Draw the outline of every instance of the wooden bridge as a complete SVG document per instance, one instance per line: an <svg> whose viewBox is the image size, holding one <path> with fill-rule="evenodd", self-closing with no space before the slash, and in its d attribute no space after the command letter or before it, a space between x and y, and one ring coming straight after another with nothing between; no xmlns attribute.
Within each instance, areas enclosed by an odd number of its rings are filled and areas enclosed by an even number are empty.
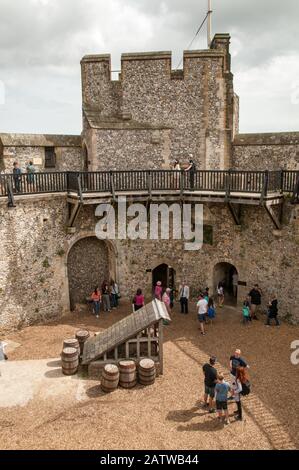
<svg viewBox="0 0 299 470"><path fill-rule="evenodd" d="M236 223L240 224L240 213L241 205L260 205L264 206L276 227L280 229L283 203L286 196L290 197L293 203L299 203L299 171L263 171L213 170L191 172L164 170L139 170L133 171L75 172L58 172L23 174L18 177L12 174L0 174L0 198L8 198L8 207L14 207L20 196L57 193L65 193L70 207L69 227L73 226L82 205L95 204L106 202L115 202L118 196L126 196L129 201L133 201L206 202L226 203L230 210ZM279 206L279 216L273 210L273 206Z"/></svg>

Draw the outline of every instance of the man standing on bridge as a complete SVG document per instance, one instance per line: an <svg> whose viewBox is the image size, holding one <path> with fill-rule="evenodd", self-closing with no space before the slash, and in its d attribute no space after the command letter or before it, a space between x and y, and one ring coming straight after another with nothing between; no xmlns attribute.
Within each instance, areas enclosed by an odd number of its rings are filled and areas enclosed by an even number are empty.
<svg viewBox="0 0 299 470"><path fill-rule="evenodd" d="M190 156L189 165L185 171L188 172L189 172L190 185L190 189L193 190L194 190L194 178L196 170L196 166L193 160L193 156L191 153Z"/></svg>

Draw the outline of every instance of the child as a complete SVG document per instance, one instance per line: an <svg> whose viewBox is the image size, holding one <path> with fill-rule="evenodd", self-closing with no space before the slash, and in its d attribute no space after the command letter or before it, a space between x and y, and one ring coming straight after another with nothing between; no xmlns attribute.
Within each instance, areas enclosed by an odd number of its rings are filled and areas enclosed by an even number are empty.
<svg viewBox="0 0 299 470"><path fill-rule="evenodd" d="M211 325L213 322L214 317L215 319L216 313L214 302L212 298L209 298L208 305L208 309L207 316L210 323Z"/></svg>
<svg viewBox="0 0 299 470"><path fill-rule="evenodd" d="M221 308L222 308L224 303L224 288L221 282L220 281L217 287L218 300L219 306Z"/></svg>
<svg viewBox="0 0 299 470"><path fill-rule="evenodd" d="M224 377L221 373L218 377L218 382L215 387L216 399L216 406L218 415L218 419L221 421L224 417L225 419L225 424L229 424L230 423L229 419L228 408L228 393L231 389L231 387L228 383L224 381ZM224 411L224 416L223 414Z"/></svg>
<svg viewBox="0 0 299 470"><path fill-rule="evenodd" d="M243 303L242 311L243 319L243 323L244 325L249 324L250 318L250 304L248 299L246 299Z"/></svg>

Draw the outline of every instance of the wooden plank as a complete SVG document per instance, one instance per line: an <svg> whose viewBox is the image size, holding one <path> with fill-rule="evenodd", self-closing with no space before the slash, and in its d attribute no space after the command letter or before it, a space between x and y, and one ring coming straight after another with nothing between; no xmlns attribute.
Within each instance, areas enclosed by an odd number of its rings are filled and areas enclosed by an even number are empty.
<svg viewBox="0 0 299 470"><path fill-rule="evenodd" d="M163 324L162 320L160 320L159 325L159 349L158 354L160 365L160 372L162 376L163 374Z"/></svg>

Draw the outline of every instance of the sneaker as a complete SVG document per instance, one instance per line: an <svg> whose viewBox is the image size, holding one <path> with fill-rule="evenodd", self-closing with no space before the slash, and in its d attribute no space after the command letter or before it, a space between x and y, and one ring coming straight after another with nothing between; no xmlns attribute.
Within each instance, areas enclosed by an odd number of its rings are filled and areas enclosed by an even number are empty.
<svg viewBox="0 0 299 470"><path fill-rule="evenodd" d="M205 336L205 333L201 332L201 335L204 336Z"/></svg>
<svg viewBox="0 0 299 470"><path fill-rule="evenodd" d="M216 412L216 410L212 408L213 409L209 409L209 413L211 414Z"/></svg>
<svg viewBox="0 0 299 470"><path fill-rule="evenodd" d="M244 419L238 416L237 415L235 419L239 421L242 421Z"/></svg>
<svg viewBox="0 0 299 470"><path fill-rule="evenodd" d="M228 425L230 424L230 422L228 418L226 421L225 419L225 424Z"/></svg>
<svg viewBox="0 0 299 470"><path fill-rule="evenodd" d="M99 315L96 315L97 320L99 317Z"/></svg>

